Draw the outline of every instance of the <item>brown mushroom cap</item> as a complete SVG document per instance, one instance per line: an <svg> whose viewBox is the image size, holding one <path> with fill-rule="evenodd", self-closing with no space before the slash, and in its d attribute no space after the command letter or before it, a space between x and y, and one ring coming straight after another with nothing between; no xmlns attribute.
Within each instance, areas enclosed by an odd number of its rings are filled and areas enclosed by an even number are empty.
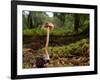
<svg viewBox="0 0 100 80"><path fill-rule="evenodd" d="M54 28L54 27L53 23L49 22L47 22L42 25L42 29L46 30L48 28L48 26L50 30Z"/></svg>

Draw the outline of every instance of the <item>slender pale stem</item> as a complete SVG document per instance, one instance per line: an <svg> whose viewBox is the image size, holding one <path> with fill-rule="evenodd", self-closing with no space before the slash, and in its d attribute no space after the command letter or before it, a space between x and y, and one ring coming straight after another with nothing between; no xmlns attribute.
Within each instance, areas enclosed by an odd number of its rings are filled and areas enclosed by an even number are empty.
<svg viewBox="0 0 100 80"><path fill-rule="evenodd" d="M47 31L46 43L45 47L48 48L49 40L49 30L50 32L49 28L48 26Z"/></svg>
<svg viewBox="0 0 100 80"><path fill-rule="evenodd" d="M49 38L49 34L50 30L48 26L47 30L47 34L45 47L45 52L48 58L49 58L48 50Z"/></svg>

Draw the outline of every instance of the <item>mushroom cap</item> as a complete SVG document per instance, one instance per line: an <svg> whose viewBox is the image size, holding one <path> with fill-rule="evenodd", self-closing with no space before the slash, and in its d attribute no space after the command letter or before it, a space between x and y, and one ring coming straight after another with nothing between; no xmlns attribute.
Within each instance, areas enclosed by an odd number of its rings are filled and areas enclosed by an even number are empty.
<svg viewBox="0 0 100 80"><path fill-rule="evenodd" d="M42 29L46 30L48 28L48 26L50 30L54 28L54 27L53 23L49 22L47 22L42 25Z"/></svg>

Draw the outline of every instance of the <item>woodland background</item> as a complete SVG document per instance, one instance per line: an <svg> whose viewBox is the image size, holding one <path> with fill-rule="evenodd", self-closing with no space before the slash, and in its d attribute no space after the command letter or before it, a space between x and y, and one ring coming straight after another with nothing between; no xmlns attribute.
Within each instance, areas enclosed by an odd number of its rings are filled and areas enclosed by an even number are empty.
<svg viewBox="0 0 100 80"><path fill-rule="evenodd" d="M46 40L46 33L45 31L41 29L42 24L46 22L51 22L53 23L55 27L54 29L50 31L50 35L49 48L48 47L49 54L51 59L49 65L47 65L47 67L51 67L72 66L85 66L89 65L89 26L90 28L89 19L89 14L85 14L79 13L81 14L73 13L66 13L50 12L46 12L28 11L23 11L23 46L23 68L33 68L35 64L34 63L35 57L44 52L44 48Z"/></svg>

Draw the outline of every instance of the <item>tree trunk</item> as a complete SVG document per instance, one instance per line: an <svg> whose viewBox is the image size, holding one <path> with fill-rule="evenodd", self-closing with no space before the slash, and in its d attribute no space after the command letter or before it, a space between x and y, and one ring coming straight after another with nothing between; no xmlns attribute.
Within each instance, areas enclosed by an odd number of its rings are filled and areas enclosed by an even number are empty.
<svg viewBox="0 0 100 80"><path fill-rule="evenodd" d="M33 28L32 19L32 12L30 12L28 16L28 20L29 28Z"/></svg>
<svg viewBox="0 0 100 80"><path fill-rule="evenodd" d="M74 14L74 29L77 33L78 31L78 29L80 25L79 26L80 20L79 15L78 14Z"/></svg>

